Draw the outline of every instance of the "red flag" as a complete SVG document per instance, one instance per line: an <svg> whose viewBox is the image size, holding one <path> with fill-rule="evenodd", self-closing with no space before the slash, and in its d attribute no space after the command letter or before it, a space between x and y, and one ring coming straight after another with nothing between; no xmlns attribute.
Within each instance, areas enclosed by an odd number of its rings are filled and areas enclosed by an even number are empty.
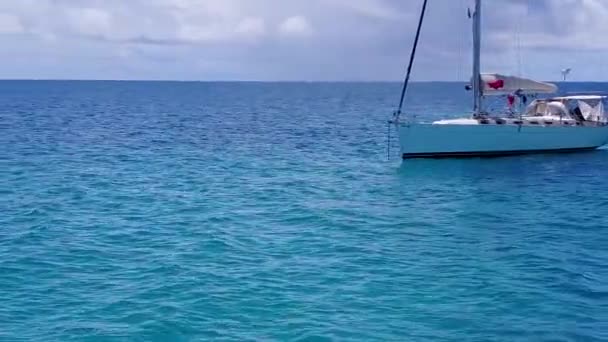
<svg viewBox="0 0 608 342"><path fill-rule="evenodd" d="M492 82L489 82L487 83L490 88L497 90L504 87L504 81L500 79L497 80Z"/></svg>

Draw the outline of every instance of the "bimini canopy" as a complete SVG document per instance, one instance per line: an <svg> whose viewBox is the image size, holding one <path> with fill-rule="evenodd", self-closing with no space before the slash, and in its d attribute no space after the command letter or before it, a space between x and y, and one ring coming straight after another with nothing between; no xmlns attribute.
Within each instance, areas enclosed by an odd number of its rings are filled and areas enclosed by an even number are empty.
<svg viewBox="0 0 608 342"><path fill-rule="evenodd" d="M604 95L576 95L572 96L559 97L555 99L565 102L576 102L580 110L583 117L588 121L604 122L608 121L608 113L605 112L605 107L604 103L608 97Z"/></svg>
<svg viewBox="0 0 608 342"><path fill-rule="evenodd" d="M586 101L590 100L601 101L607 99L608 97L607 95L572 95L570 96L557 97L553 99L556 100L562 100L566 101L573 100L579 100Z"/></svg>
<svg viewBox="0 0 608 342"><path fill-rule="evenodd" d="M526 108L526 115L531 115L535 116L542 115L552 115L567 116L570 114L582 120L593 122L608 123L608 113L606 110L607 107L605 102L608 98L607 96L589 95L578 95L576 96L570 96L558 97L540 100L535 100Z"/></svg>
<svg viewBox="0 0 608 342"><path fill-rule="evenodd" d="M483 93L486 95L502 95L514 93L518 91L523 94L548 94L557 92L558 88L555 84L540 82L528 79L511 76L496 74L482 74L481 76L483 88Z"/></svg>

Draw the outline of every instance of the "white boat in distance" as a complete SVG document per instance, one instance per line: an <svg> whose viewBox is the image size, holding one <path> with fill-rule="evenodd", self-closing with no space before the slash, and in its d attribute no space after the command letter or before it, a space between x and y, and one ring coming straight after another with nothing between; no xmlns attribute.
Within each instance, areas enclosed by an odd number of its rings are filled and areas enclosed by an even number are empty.
<svg viewBox="0 0 608 342"><path fill-rule="evenodd" d="M474 37L474 55L472 86L474 102L473 114L466 118L441 120L426 124L413 122L408 118L401 118L401 105L390 122L396 126L403 158L433 158L513 155L533 153L570 152L595 149L608 143L608 105L607 96L597 95L580 95L556 97L534 100L520 111L505 110L501 113L490 113L484 109L484 96L507 96L508 102L512 105L518 100L522 103L526 103L528 97L540 94L555 94L558 90L557 85L504 75L480 73L481 27L481 0L476 0L475 10L472 14ZM417 43L416 39L402 96L405 92ZM419 31L426 7L425 1L419 25Z"/></svg>

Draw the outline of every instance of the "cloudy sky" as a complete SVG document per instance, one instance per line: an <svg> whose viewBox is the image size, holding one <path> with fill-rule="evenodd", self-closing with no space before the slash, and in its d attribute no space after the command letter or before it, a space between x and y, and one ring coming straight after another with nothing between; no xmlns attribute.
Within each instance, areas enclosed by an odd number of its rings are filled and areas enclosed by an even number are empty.
<svg viewBox="0 0 608 342"><path fill-rule="evenodd" d="M422 0L0 0L0 79L159 79L192 80L397 80L402 78ZM608 81L608 0L486 0L484 4L483 70L523 75L546 80L558 79L562 68L573 67L572 80ZM415 80L464 80L470 74L471 30L466 10L473 0L430 0L414 76Z"/></svg>

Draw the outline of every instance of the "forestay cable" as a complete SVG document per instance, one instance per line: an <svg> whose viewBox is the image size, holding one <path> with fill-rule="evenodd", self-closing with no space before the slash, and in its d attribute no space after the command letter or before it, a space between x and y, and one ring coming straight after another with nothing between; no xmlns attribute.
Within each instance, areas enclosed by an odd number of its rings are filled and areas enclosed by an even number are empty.
<svg viewBox="0 0 608 342"><path fill-rule="evenodd" d="M404 100L405 96L408 86L412 68L414 62L422 25L424 20L427 4L428 0L424 0L421 13L418 24L415 38L411 53L408 67L405 79L403 85L399 104L398 109L395 113L397 117L401 114Z"/></svg>

